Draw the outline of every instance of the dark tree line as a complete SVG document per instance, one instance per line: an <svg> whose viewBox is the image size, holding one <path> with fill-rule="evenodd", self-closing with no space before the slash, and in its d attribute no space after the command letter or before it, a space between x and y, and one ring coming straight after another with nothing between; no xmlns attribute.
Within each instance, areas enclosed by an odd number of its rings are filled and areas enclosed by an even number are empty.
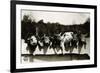
<svg viewBox="0 0 100 73"><path fill-rule="evenodd" d="M44 33L47 35L52 36L56 33L65 32L71 31L77 33L79 31L81 31L82 34L86 34L87 32L89 38L90 30L90 19L88 19L84 24L76 25L78 24L68 25L60 25L62 24L55 22L57 23L53 23L49 22L45 23L44 22L42 19L37 22L31 19L30 19L28 15L24 15L23 18L23 20L21 22L21 35L22 39L26 39L28 37L32 35L36 35L40 36L40 37L44 35Z"/></svg>

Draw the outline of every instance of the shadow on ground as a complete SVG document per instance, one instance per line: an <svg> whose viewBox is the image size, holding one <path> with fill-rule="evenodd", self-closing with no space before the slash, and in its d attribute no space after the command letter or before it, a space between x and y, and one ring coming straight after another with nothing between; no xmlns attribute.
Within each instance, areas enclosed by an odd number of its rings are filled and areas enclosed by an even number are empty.
<svg viewBox="0 0 100 73"><path fill-rule="evenodd" d="M52 62L53 61L89 60L91 58L88 56L88 54L74 54L74 53L73 54L64 54L64 55L60 54L59 55L53 55L51 54L51 55L39 55L38 53L37 55L34 56L33 55L29 55L29 54L23 54L20 56L25 57L23 58L24 59L24 61L28 61L29 60L29 62L33 62L37 60L39 61L47 61L47 62ZM25 58L26 58L26 59Z"/></svg>

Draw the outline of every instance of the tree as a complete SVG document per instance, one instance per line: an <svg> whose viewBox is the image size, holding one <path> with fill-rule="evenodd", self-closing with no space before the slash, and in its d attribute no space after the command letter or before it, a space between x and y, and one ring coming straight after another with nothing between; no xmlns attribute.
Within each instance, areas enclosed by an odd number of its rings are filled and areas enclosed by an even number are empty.
<svg viewBox="0 0 100 73"><path fill-rule="evenodd" d="M35 32L36 22L33 22L32 19L30 19L28 15L24 15L23 18L23 20L21 22L21 31L22 37L21 35L22 39L25 39L30 36L34 34L35 34L36 30Z"/></svg>

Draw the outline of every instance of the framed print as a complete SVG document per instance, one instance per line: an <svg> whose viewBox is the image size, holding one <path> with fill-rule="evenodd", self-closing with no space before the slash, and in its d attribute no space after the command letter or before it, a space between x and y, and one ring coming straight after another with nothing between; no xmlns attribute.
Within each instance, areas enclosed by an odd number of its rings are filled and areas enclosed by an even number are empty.
<svg viewBox="0 0 100 73"><path fill-rule="evenodd" d="M43 2L23 1L11 1L11 47L11 72L17 72L36 71L49 70L68 69L83 68L96 67L97 65L97 7L93 5L85 5L71 4L51 3Z"/></svg>

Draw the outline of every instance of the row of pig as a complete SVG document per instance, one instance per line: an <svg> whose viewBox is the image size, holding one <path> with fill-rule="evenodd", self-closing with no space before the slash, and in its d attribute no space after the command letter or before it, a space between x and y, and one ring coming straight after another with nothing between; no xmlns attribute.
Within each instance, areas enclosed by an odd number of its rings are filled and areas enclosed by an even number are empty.
<svg viewBox="0 0 100 73"><path fill-rule="evenodd" d="M27 44L27 47L25 48L28 52L29 50L29 54L34 54L34 52L37 48L37 46L40 51L43 50L44 50L44 54L46 54L48 48L49 49L53 49L54 53L57 54L57 51L58 49L61 50L61 53L64 54L64 49L66 51L70 51L71 54L72 52L75 48L79 50L78 51L79 55L83 46L85 50L86 49L86 45L87 45L86 41L86 37L84 36L80 33L69 32L66 32L62 33L55 34L52 36L47 36L45 33L44 36L41 37L34 35L31 36L26 39L24 39L26 44Z"/></svg>

